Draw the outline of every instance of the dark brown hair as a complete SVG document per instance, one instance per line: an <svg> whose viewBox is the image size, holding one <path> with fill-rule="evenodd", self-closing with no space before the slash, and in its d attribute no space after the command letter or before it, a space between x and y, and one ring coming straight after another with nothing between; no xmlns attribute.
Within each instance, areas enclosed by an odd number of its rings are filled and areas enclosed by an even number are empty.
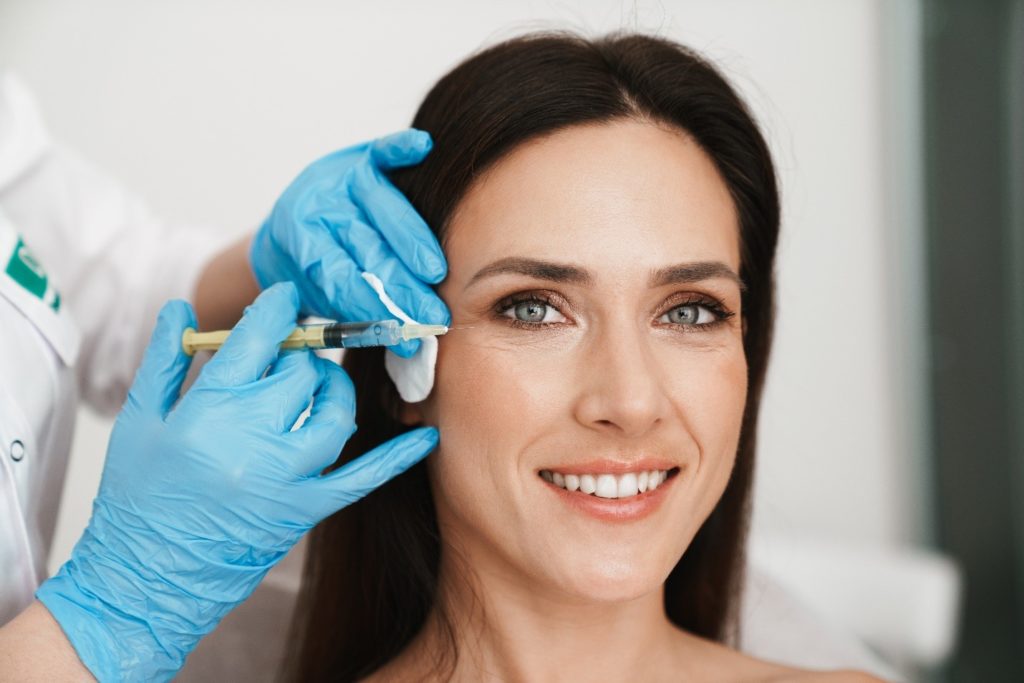
<svg viewBox="0 0 1024 683"><path fill-rule="evenodd" d="M521 143L571 126L630 118L657 122L687 132L714 162L730 192L739 218L745 353L748 367L748 392L735 465L724 494L665 583L665 613L679 627L708 638L726 642L732 637L741 582L754 459L756 423L771 341L774 296L773 267L779 224L779 208L775 175L768 148L746 106L716 69L693 51L671 41L643 35L613 35L592 41L569 34L534 34L504 42L467 59L439 81L424 99L412 125L433 135L434 149L421 165L394 173L392 179L442 239L452 212L477 177ZM421 464L319 525L311 535L303 586L294 622L287 676L300 681L345 681L363 678L393 659L416 636L435 604L442 547L425 465ZM339 463L352 459L407 429L397 418L400 402L383 366L382 349L349 351L344 364L356 385L358 430L339 457ZM439 653L437 665L452 668L456 656L451 625L447 624L451 652Z"/></svg>

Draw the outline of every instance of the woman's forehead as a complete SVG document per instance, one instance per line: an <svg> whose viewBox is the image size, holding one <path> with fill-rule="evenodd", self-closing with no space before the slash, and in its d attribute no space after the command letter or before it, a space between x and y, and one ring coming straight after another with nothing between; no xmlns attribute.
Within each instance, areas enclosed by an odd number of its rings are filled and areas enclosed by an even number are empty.
<svg viewBox="0 0 1024 683"><path fill-rule="evenodd" d="M643 269L657 268L663 263L694 261L720 261L739 271L739 239L737 218L732 199L712 160L687 134L663 126L630 120L573 127L519 146L474 183L453 214L445 244L453 276L495 259L516 255L545 259L579 261L600 272L604 268L622 269L624 261Z"/></svg>

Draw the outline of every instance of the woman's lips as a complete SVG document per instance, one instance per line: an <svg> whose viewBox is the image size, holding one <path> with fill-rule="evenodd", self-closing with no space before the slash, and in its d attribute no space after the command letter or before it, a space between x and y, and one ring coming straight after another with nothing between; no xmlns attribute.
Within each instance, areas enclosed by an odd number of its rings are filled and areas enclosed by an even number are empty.
<svg viewBox="0 0 1024 683"><path fill-rule="evenodd" d="M633 470L617 474L592 470L581 474L564 474L561 467L557 471L541 470L539 475L545 485L557 495L562 501L581 512L606 521L624 522L639 520L653 513L668 494L669 489L680 471L679 467L644 469L636 471L634 463Z"/></svg>
<svg viewBox="0 0 1024 683"><path fill-rule="evenodd" d="M616 475L631 472L638 473L642 471L659 470L670 470L677 467L678 463L659 457L643 457L625 461L608 459L601 459L556 466L545 468L549 471L564 474L573 474L580 475L589 473L596 474L612 474Z"/></svg>

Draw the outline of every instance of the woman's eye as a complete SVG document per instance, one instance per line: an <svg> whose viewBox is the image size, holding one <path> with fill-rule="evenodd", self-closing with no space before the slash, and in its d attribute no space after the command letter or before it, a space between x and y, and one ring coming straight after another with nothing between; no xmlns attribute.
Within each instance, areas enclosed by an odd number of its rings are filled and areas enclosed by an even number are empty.
<svg viewBox="0 0 1024 683"><path fill-rule="evenodd" d="M540 300L531 299L518 302L505 309L502 314L519 322L534 324L565 322L566 318L552 306Z"/></svg>
<svg viewBox="0 0 1024 683"><path fill-rule="evenodd" d="M712 311L705 306L697 304L685 304L687 305L677 306L666 313L660 318L659 322L688 326L705 325L715 322L718 318Z"/></svg>

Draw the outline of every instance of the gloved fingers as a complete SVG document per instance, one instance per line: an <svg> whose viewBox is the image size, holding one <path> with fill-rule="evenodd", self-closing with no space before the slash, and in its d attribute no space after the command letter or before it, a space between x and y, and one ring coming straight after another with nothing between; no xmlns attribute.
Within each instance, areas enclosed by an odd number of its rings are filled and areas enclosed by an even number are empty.
<svg viewBox="0 0 1024 683"><path fill-rule="evenodd" d="M372 266L386 275L398 269L407 273L407 280L412 282L430 297L427 301L433 300L441 308L429 312L432 317L442 316L445 324L449 318L448 310L430 289L405 269L388 245L377 232L359 218L361 211L346 199L333 198L322 202L317 221L319 228L310 239L323 243L318 252L319 261L305 270L318 297L324 299L327 312L319 314L347 321L363 321L394 318L362 276L362 272ZM411 357L419 348L420 340L409 340L390 348L402 357Z"/></svg>
<svg viewBox="0 0 1024 683"><path fill-rule="evenodd" d="M443 280L447 273L447 264L439 243L427 224L401 192L372 164L358 164L353 169L349 191L352 201L360 208L370 224L376 228L398 256L413 273L426 282L435 284Z"/></svg>
<svg viewBox="0 0 1024 683"><path fill-rule="evenodd" d="M358 267L336 238L335 233L345 227L351 214L359 211L346 199L329 198L318 194L309 200L315 207L308 216L293 226L282 236L274 237L270 244L254 240L251 261L255 263L270 259L276 262L279 280L292 280L300 290L300 309L302 313L349 321L379 319L386 311L359 275ZM375 316L366 316L366 310L378 311ZM355 302L345 288L354 289ZM339 206L340 201L348 206Z"/></svg>
<svg viewBox="0 0 1024 683"><path fill-rule="evenodd" d="M377 167L385 171L417 164L425 158L432 148L433 144L430 134L425 131L414 129L408 129L376 139L372 142L370 148L371 158Z"/></svg>
<svg viewBox="0 0 1024 683"><path fill-rule="evenodd" d="M388 320L394 318L361 275L362 271L348 253L337 244L335 250L323 256L319 264L308 270L308 275L313 285L318 288L329 303L331 317L347 321L361 321Z"/></svg>
<svg viewBox="0 0 1024 683"><path fill-rule="evenodd" d="M272 364L265 378L259 381L254 396L257 402L259 414L268 417L275 433L288 433L311 402L323 379L323 371L314 354L308 350L291 350L282 352Z"/></svg>
<svg viewBox="0 0 1024 683"><path fill-rule="evenodd" d="M278 243L274 248L278 261L287 262L287 277L293 280L300 292L300 309L302 313L349 321L374 319L364 315L367 309L379 311L384 310L370 288L366 287L352 258L334 237L334 227L325 216L326 210L321 210L314 216L296 225L285 243ZM350 284L355 290L354 295L358 300L353 302L351 296L338 296ZM344 212L330 210L341 220L344 216Z"/></svg>
<svg viewBox="0 0 1024 683"><path fill-rule="evenodd" d="M285 436L293 448L294 456L290 460L294 473L299 476L316 476L335 461L347 441L355 431L355 393L351 380L342 368L328 359L315 358L321 368L322 381L313 399L313 406L309 416L300 428Z"/></svg>
<svg viewBox="0 0 1024 683"><path fill-rule="evenodd" d="M435 427L424 427L408 432L396 437L329 474L319 478L313 482L327 492L326 509L321 510L322 516L325 517L360 499L426 457L437 446L439 436Z"/></svg>
<svg viewBox="0 0 1024 683"><path fill-rule="evenodd" d="M299 296L294 284L290 282L280 282L262 292L252 304L246 308L242 318L235 326L224 343L202 370L196 382L196 388L234 387L254 382L260 378L278 355L279 344L295 329L299 308Z"/></svg>
<svg viewBox="0 0 1024 683"><path fill-rule="evenodd" d="M376 230L360 220L348 218L346 228L338 231L337 238L363 271L370 272L379 277L384 284L386 292L399 307L419 323L448 325L451 318L447 307L434 291L408 270ZM408 340L390 348L397 355L408 358L416 353L420 346L419 340ZM385 318L395 317L389 312Z"/></svg>
<svg viewBox="0 0 1024 683"><path fill-rule="evenodd" d="M133 404L146 413L154 413L164 418L178 397L183 382L193 359L183 351L182 337L186 328L197 328L196 319L192 307L184 301L174 300L166 303L160 311L151 339L128 395L127 404Z"/></svg>
<svg viewBox="0 0 1024 683"><path fill-rule="evenodd" d="M425 324L448 324L451 318L447 307L432 289L409 270L375 229L361 220L353 219L348 221L347 228L338 232L337 238L363 271L373 273L384 283L385 291L399 307L418 322Z"/></svg>

